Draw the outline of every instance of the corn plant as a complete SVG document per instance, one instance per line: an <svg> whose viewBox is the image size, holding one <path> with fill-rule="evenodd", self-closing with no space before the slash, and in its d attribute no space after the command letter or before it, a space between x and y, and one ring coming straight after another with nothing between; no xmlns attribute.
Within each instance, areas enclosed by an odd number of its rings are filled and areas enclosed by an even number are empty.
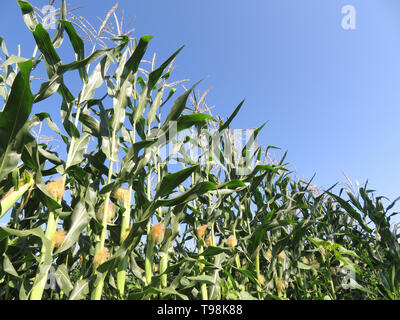
<svg viewBox="0 0 400 320"><path fill-rule="evenodd" d="M145 35L131 41L131 33L114 35L97 50L95 41L90 55L85 54L85 44L75 23L67 20L66 2L62 0L56 31L52 37L38 20L33 8L27 1L18 1L24 21L36 42L33 57L25 58L9 54L2 37L0 43L5 60L1 66L0 89L4 102L0 116L0 217L11 211L6 227L0 227L0 299L93 299L227 299L400 299L400 251L397 232L389 222L394 202L384 209L383 197L377 197L365 187L355 190L343 189L337 194L331 189L316 194L309 182L294 180L284 156L276 163L268 161L272 147L257 146L256 139L263 125L252 131L244 146L234 137L230 124L244 105L243 100L225 121L206 112L204 97L195 93L196 84L178 94L177 82L170 82L174 63L182 47L157 67L153 58L150 69L144 58L153 37ZM34 127L45 123L62 142L65 149L65 159L44 143L39 143L31 133ZM31 114L36 104L52 96L59 97L60 119L53 119L45 112ZM32 92L31 75L43 63L48 77L36 93ZM68 37L75 55L75 61L64 63L58 53ZM79 77L81 91L75 96L68 87L63 75L72 74Z"/></svg>

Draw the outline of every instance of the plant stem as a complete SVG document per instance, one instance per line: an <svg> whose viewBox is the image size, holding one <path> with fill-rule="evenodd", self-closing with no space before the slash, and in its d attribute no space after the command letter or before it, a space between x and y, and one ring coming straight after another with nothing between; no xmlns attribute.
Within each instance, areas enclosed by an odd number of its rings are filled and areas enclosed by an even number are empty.
<svg viewBox="0 0 400 320"><path fill-rule="evenodd" d="M258 248L255 261L255 266L257 278L257 281L260 282L260 253ZM258 284L257 286L258 298L260 301L261 297L261 288Z"/></svg>
<svg viewBox="0 0 400 320"><path fill-rule="evenodd" d="M102 222L102 229L100 238L100 242L96 248L96 254L97 254L104 249L105 241L107 232L107 228L109 208L109 203L110 199L111 191L106 194L105 200L105 204ZM113 172L114 154L116 134L116 130L113 130L112 137L111 157L108 175L108 183L111 183L112 176ZM101 299L104 283L104 278L103 275L96 284L95 282L95 288L91 298L93 300L99 300ZM99 276L99 274L97 271L97 266L94 266L95 273Z"/></svg>
<svg viewBox="0 0 400 320"><path fill-rule="evenodd" d="M125 235L129 231L131 215L131 200L132 186L129 186L128 193L128 197L124 201L123 205L125 210L123 214L121 225L120 244L122 245ZM117 277L117 287L121 298L124 296L125 283L126 279L126 271L128 264L129 257L127 254L122 260L118 268Z"/></svg>
<svg viewBox="0 0 400 320"><path fill-rule="evenodd" d="M41 250L41 254L36 275L35 280L30 297L30 300L41 300L46 282L47 282L47 276L50 269L50 265L43 268L43 264L45 260L46 248L43 242ZM54 211L50 211L49 214L45 234L46 239L51 241L53 236L56 231L59 217ZM63 181L63 186L65 185L66 177L65 172L62 177ZM50 250L50 254L52 254L53 248L53 244ZM58 199L58 202L61 203L62 199ZM37 279L41 279L38 282ZM39 276L42 275L42 278Z"/></svg>
<svg viewBox="0 0 400 320"><path fill-rule="evenodd" d="M145 261L145 273L146 285L150 285L153 273L153 254L155 243L154 239L149 238L147 243Z"/></svg>
<svg viewBox="0 0 400 320"><path fill-rule="evenodd" d="M41 254L36 275L35 280L30 297L30 300L41 300L47 280L47 275L50 269L50 265L46 266L43 269L43 264L45 260L46 249L44 243L41 250ZM58 217L52 210L49 214L45 235L46 238L51 241L52 237L56 230L58 222Z"/></svg>
<svg viewBox="0 0 400 320"><path fill-rule="evenodd" d="M169 258L168 253L169 246L168 244L165 248L165 251L160 254L162 254L160 262L160 274L162 274L161 276L161 286L162 288L166 288L168 284L167 281L167 274L163 274L167 269L168 267L168 262Z"/></svg>
<svg viewBox="0 0 400 320"><path fill-rule="evenodd" d="M202 283L201 286L201 290L202 300L208 300L208 290L207 285L206 283ZM202 245L199 242L199 254L203 253L204 250ZM202 274L205 274L205 272L202 272Z"/></svg>

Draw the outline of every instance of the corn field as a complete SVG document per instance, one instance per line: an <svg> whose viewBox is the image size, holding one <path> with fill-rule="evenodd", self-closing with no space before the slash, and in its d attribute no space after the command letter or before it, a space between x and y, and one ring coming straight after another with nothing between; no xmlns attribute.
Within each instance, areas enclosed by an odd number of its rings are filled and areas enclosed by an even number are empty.
<svg viewBox="0 0 400 320"><path fill-rule="evenodd" d="M316 192L310 182L294 179L284 158L271 162L269 156L272 147L258 146L257 136L264 125L252 130L244 146L234 137L231 123L245 105L244 101L233 107L231 116L224 121L208 112L202 95L196 93L196 84L179 94L178 86L183 82L170 82L179 49L160 65L144 58L153 37L146 35L133 39L130 32L92 38L93 51L86 55L84 36L75 21L67 18L66 2L62 0L54 35L45 29L30 2L18 1L22 17L37 44L30 59L8 54L4 39L0 38L2 61L0 68L0 93L4 101L0 115L0 218L10 217L0 228L0 299L5 300L152 300L225 300L316 299L320 300L400 299L400 251L397 230L391 223L393 203L384 208L385 197L375 195L367 186L343 188L335 193L332 189ZM59 139L66 155L64 159L46 143L39 141L32 133L35 126L47 125ZM55 96L59 99L59 119L52 119L48 113L39 111L34 105ZM64 76L71 73L79 75L81 91L75 96L68 88ZM32 92L32 75L42 65L47 75L37 92ZM65 64L60 57L61 50L72 50L76 60Z"/></svg>

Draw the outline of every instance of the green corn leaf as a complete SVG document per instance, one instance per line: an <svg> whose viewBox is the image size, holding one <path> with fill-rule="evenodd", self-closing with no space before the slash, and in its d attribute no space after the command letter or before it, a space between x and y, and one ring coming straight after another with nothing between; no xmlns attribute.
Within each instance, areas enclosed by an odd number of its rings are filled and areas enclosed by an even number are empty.
<svg viewBox="0 0 400 320"><path fill-rule="evenodd" d="M71 22L65 21L61 21L61 24L65 29L68 35L74 50L76 56L76 60L79 61L84 60L85 54L85 49L83 40L80 37L75 30ZM79 68L79 73L82 80L85 84L88 80L88 76L85 68L83 66Z"/></svg>
<svg viewBox="0 0 400 320"><path fill-rule="evenodd" d="M319 246L324 248L329 251L333 251L340 247L340 245L331 241L322 240L317 238L309 237L307 238L314 244L319 247Z"/></svg>
<svg viewBox="0 0 400 320"><path fill-rule="evenodd" d="M22 300L28 300L28 296L27 294L24 286L24 282L22 282L20 287L19 294L19 299Z"/></svg>
<svg viewBox="0 0 400 320"><path fill-rule="evenodd" d="M149 90L147 86L145 86L142 90L139 96L139 101L137 107L135 108L133 122L134 120L134 123L138 122L138 121L142 116L144 112L146 107L150 100L149 94Z"/></svg>
<svg viewBox="0 0 400 320"><path fill-rule="evenodd" d="M100 124L98 120L91 116L87 114L83 113L81 113L79 117L79 121L87 127L91 131L91 135L95 137L99 137L100 135Z"/></svg>
<svg viewBox="0 0 400 320"><path fill-rule="evenodd" d="M60 75L68 71L76 70L77 69L81 70L90 63L98 59L104 55L104 54L113 50L113 48L108 48L110 49L99 49L94 52L89 56L81 60L69 63L70 64L61 65L58 67L57 72ZM83 79L87 81L87 75L83 75Z"/></svg>
<svg viewBox="0 0 400 320"><path fill-rule="evenodd" d="M154 100L150 106L149 111L147 115L146 122L149 127L153 122L156 116L156 113L161 104L161 102L163 95L165 87L163 85L162 88L158 91Z"/></svg>
<svg viewBox="0 0 400 320"><path fill-rule="evenodd" d="M73 104L74 98L73 96L70 92L63 84L62 79L61 81L58 92L63 98L63 100L61 106L61 118L63 125L64 128L70 137L77 138L81 137L80 136L80 132L72 121L72 110L74 103ZM69 145L69 141L65 144Z"/></svg>
<svg viewBox="0 0 400 320"><path fill-rule="evenodd" d="M66 264L63 264L57 267L56 274L55 273L57 283L63 292L67 295L72 291L74 287L70 279L68 272L68 268Z"/></svg>
<svg viewBox="0 0 400 320"><path fill-rule="evenodd" d="M24 238L30 236L34 236L39 237L42 241L45 252L44 260L41 266L39 276L35 279L35 283L39 282L45 276L47 276L49 270L52 262L51 255L51 241L45 237L44 231L40 227L28 230L17 230L8 228L4 228L0 227L0 240L5 234Z"/></svg>
<svg viewBox="0 0 400 320"><path fill-rule="evenodd" d="M245 188L248 186L245 183L240 180L232 180L218 186L218 189L228 188L230 189Z"/></svg>
<svg viewBox="0 0 400 320"><path fill-rule="evenodd" d="M175 101L161 129L161 130L166 131L169 127L169 122L172 121L177 121L179 117L183 111L186 106L186 103L189 96L193 90L200 82L198 82L195 84L188 90Z"/></svg>
<svg viewBox="0 0 400 320"><path fill-rule="evenodd" d="M43 204L50 210L55 211L61 208L61 205L55 200L53 198L49 193L43 180L42 171L40 171L40 170L36 172L35 179L35 187L38 192L38 197ZM36 162L36 166L39 167L40 166L39 157L39 153L36 149L35 152L34 157Z"/></svg>
<svg viewBox="0 0 400 320"><path fill-rule="evenodd" d="M86 279L81 279L76 282L74 287L72 291L70 297L69 295L69 300L82 300L86 298L86 297L89 293L89 281Z"/></svg>
<svg viewBox="0 0 400 320"><path fill-rule="evenodd" d="M215 283L214 277L213 276L205 275L201 275L199 276L191 276L187 277L188 280L197 282L202 283L211 284L209 285L214 285Z"/></svg>
<svg viewBox="0 0 400 320"><path fill-rule="evenodd" d="M243 104L244 104L245 100L243 100L236 108L232 114L228 119L219 129L220 132L228 128L231 123L238 113Z"/></svg>
<svg viewBox="0 0 400 320"><path fill-rule="evenodd" d="M166 99L161 103L160 108L164 106L170 99L175 93L176 92L176 88L171 88L169 93Z"/></svg>
<svg viewBox="0 0 400 320"><path fill-rule="evenodd" d="M355 197L351 191L346 189L347 190L345 190L350 199L350 200L352 203L358 210L363 211L363 209L360 203L356 197Z"/></svg>
<svg viewBox="0 0 400 320"><path fill-rule="evenodd" d="M10 57L9 56L8 50L7 50L5 42L3 38L1 36L0 38L0 46L2 50L2 51L6 58Z"/></svg>
<svg viewBox="0 0 400 320"><path fill-rule="evenodd" d="M173 206L187 202L195 199L207 192L210 191L215 190L217 189L217 185L211 182L205 181L207 182L201 182L179 196L176 197L172 199L164 200L158 200L157 203L158 206L162 205L163 206Z"/></svg>
<svg viewBox="0 0 400 320"><path fill-rule="evenodd" d="M18 162L21 157L21 153L23 153L23 148L27 149L33 146L36 148L36 142L29 132L31 129L45 119L48 124L55 132L59 133L58 129L55 124L51 121L50 116L46 113L41 113L33 115L29 120L27 120L22 128L18 132L13 141L12 146L15 151L10 152L3 155L9 159L5 161L6 165L3 169L4 174L11 171L16 167ZM36 164L32 162L33 167L30 168L37 168ZM33 156L34 152L30 150L30 155ZM25 162L26 158L22 160Z"/></svg>
<svg viewBox="0 0 400 320"><path fill-rule="evenodd" d="M41 101L49 97L56 92L57 92L61 84L61 78L58 74L54 74L52 78L48 81L41 84L39 91L35 96L34 99L34 103L40 102Z"/></svg>
<svg viewBox="0 0 400 320"><path fill-rule="evenodd" d="M349 277L347 285L349 289L358 290L362 291L369 294L373 294L374 293L358 283L355 279Z"/></svg>
<svg viewBox="0 0 400 320"><path fill-rule="evenodd" d="M155 199L169 195L174 189L185 181L193 172L199 168L199 164L182 170L178 172L171 174L166 175L162 180L159 185L157 189L157 192L155 196Z"/></svg>
<svg viewBox="0 0 400 320"><path fill-rule="evenodd" d="M246 276L249 280L255 284L257 284L257 282L258 282L250 271L245 269L240 269L234 266L232 266L232 268Z"/></svg>
<svg viewBox="0 0 400 320"><path fill-rule="evenodd" d="M55 48L59 48L62 44L64 39L64 27L61 21L64 21L67 17L67 11L66 0L62 0L61 2L60 19L59 18L57 29L55 34L53 38L53 44Z"/></svg>
<svg viewBox="0 0 400 320"><path fill-rule="evenodd" d="M52 153L44 149L40 146L38 146L38 152L44 157L51 162L56 165L59 165L63 163L63 161Z"/></svg>
<svg viewBox="0 0 400 320"><path fill-rule="evenodd" d="M6 150L6 152L0 155L0 180L2 180L11 172L16 168L19 161L21 157L21 154L15 151L11 150L11 148Z"/></svg>
<svg viewBox="0 0 400 320"><path fill-rule="evenodd" d="M84 152L88 145L91 136L88 132L84 132L79 139L76 139L74 144L71 144L70 147L73 150L68 150L69 159L68 157L66 164L66 169L75 165L79 164L83 160L83 156Z"/></svg>
<svg viewBox="0 0 400 320"><path fill-rule="evenodd" d="M142 299L147 295L156 294L160 294L164 297L171 296L176 296L183 300L189 300L189 298L185 295L179 292L173 288L172 287L164 288L163 288L150 287L145 290L140 292L135 292L130 294L127 299L130 300L135 300Z"/></svg>
<svg viewBox="0 0 400 320"><path fill-rule="evenodd" d="M0 256L2 256L6 251L8 247L8 238L7 240L8 234L6 232L2 232L0 229Z"/></svg>
<svg viewBox="0 0 400 320"><path fill-rule="evenodd" d="M38 22L32 6L27 2L25 1L18 0L18 3L21 9L23 16L24 21L25 23L32 32L33 32L38 24Z"/></svg>
<svg viewBox="0 0 400 320"><path fill-rule="evenodd" d="M72 214L71 219L71 225L68 231L63 244L57 250L54 254L58 254L67 250L73 246L77 241L81 232L85 226L89 223L90 217L85 207L83 199L76 205Z"/></svg>
<svg viewBox="0 0 400 320"><path fill-rule="evenodd" d="M17 230L9 228L0 227L0 239L3 239L8 236L11 235L19 237L27 237L31 235L38 237L43 240L45 237L43 230L39 227L33 229L27 230Z"/></svg>
<svg viewBox="0 0 400 320"><path fill-rule="evenodd" d="M238 294L240 295L240 299L238 300L258 300L258 299L249 293L250 292L244 291L242 291Z"/></svg>
<svg viewBox="0 0 400 320"><path fill-rule="evenodd" d="M152 89L157 83L161 77L165 69L175 58L178 54L183 48L184 46L181 47L163 63L160 67L153 71L149 74L148 86L149 90L153 90Z"/></svg>
<svg viewBox="0 0 400 320"><path fill-rule="evenodd" d="M203 256L205 257L210 256L214 256L223 253L228 253L228 255L231 251L231 249L227 248L217 247L213 246L209 246L201 253L196 255L199 256Z"/></svg>
<svg viewBox="0 0 400 320"><path fill-rule="evenodd" d="M14 267L8 256L5 253L3 256L3 268L4 272L5 272L14 276L18 278L20 278L20 277Z"/></svg>
<svg viewBox="0 0 400 320"><path fill-rule="evenodd" d="M370 232L372 231L369 227L365 225L363 220L362 219L360 214L347 202L343 199L338 196L333 194L329 192L326 192L331 196L345 209L347 213L361 225L365 231Z"/></svg>
<svg viewBox="0 0 400 320"><path fill-rule="evenodd" d="M61 60L54 47L49 34L42 25L43 24L38 24L33 32L34 37L37 45L39 49L42 53L45 59L46 63L47 72L50 79L57 71L57 67L61 64Z"/></svg>
<svg viewBox="0 0 400 320"><path fill-rule="evenodd" d="M186 129L198 124L205 124L206 120L217 121L211 116L206 114L200 113L195 113L197 114L183 115L178 119L177 124L177 131L179 132Z"/></svg>
<svg viewBox="0 0 400 320"><path fill-rule="evenodd" d="M0 218L13 206L14 206L15 202L25 194L32 186L33 180L29 177L30 181L26 181L26 182L23 186L19 186L18 190L15 189L15 190L4 199L0 201Z"/></svg>
<svg viewBox="0 0 400 320"><path fill-rule="evenodd" d="M149 41L153 38L150 36L142 36L140 40L138 45L132 55L125 64L122 74L122 83L118 93L117 99L115 100L114 107L114 113L111 121L111 125L113 129L118 131L121 125L125 119L125 109L128 104L128 88L132 87L134 79L134 76L138 69L141 61L146 51ZM136 108L133 117L133 122L137 123L142 116L148 98L146 91L142 97L140 106Z"/></svg>
<svg viewBox="0 0 400 320"><path fill-rule="evenodd" d="M127 79L130 83L132 80L133 75L137 72L139 65L147 49L147 47L150 41L153 37L148 35L143 35L140 39L139 43L134 51L132 55L125 64L122 75L122 78L125 82Z"/></svg>
<svg viewBox="0 0 400 320"><path fill-rule="evenodd" d="M242 150L242 156L244 157L248 156L247 153L248 150L251 150L251 147L254 143L259 133L266 124L265 122L261 127L258 128L254 131L249 139L249 140L246 144L246 145Z"/></svg>
<svg viewBox="0 0 400 320"><path fill-rule="evenodd" d="M160 293L166 296L172 295L173 296L177 296L183 300L189 300L189 298L185 295L181 293L180 293L174 289L169 287L170 288L160 288L162 289L156 288L152 288L148 291L154 293Z"/></svg>
<svg viewBox="0 0 400 320"><path fill-rule="evenodd" d="M26 62L28 59L21 57L13 55L11 55L5 62L0 65L0 68L10 66L8 65L16 64L24 62Z"/></svg>
<svg viewBox="0 0 400 320"><path fill-rule="evenodd" d="M33 61L29 60L19 64L20 71L15 79L11 88L10 96L3 110L0 114L0 132L2 133L0 137L0 149L3 153L17 133L23 126L28 118L32 108L33 96L30 88L29 79Z"/></svg>
<svg viewBox="0 0 400 320"><path fill-rule="evenodd" d="M4 108L0 115L0 181L15 167L19 159L18 150L16 150L15 141L17 134L24 125L28 118L31 111L33 100L33 96L30 88L29 79L33 61L29 60L19 64L20 71L16 77L11 88L10 95Z"/></svg>
<svg viewBox="0 0 400 320"><path fill-rule="evenodd" d="M102 58L102 59L96 66L89 78L87 82L83 86L81 93L79 97L80 104L93 98L95 90L100 87L103 83L107 72L111 64L111 59L108 55Z"/></svg>

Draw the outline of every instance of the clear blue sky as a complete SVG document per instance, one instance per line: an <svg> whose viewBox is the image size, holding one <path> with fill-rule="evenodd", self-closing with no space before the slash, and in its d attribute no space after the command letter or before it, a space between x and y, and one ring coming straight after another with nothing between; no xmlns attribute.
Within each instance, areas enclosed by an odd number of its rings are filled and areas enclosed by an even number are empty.
<svg viewBox="0 0 400 320"><path fill-rule="evenodd" d="M169 0L119 0L118 14L123 7L127 17L134 17L135 36L146 34L155 36L150 45L149 52L157 52L159 64L179 47L185 45L176 62L179 67L174 74L177 79L189 78L194 82L204 79L200 87L201 92L211 87L207 100L209 105L214 105L213 114L226 118L244 97L247 101L233 124L236 129L255 128L269 120L259 137L259 144L278 146L288 151L287 160L296 167L299 177L310 177L316 172L315 184L325 189L337 182L346 182L343 171L354 181L364 182L368 179L370 188L377 190L377 195L383 195L393 200L400 195L400 126L400 0L251 0L247 1L229 0ZM24 24L16 1L8 0L1 4L0 35L5 39L10 52L15 53L18 43L23 43L22 56L30 57L33 47L32 37ZM75 13L86 17L98 27L97 17L104 17L115 1L68 0L69 7L85 6ZM349 4L356 8L356 30L345 30L341 27L342 7ZM47 4L48 0L30 1L39 8Z"/></svg>

